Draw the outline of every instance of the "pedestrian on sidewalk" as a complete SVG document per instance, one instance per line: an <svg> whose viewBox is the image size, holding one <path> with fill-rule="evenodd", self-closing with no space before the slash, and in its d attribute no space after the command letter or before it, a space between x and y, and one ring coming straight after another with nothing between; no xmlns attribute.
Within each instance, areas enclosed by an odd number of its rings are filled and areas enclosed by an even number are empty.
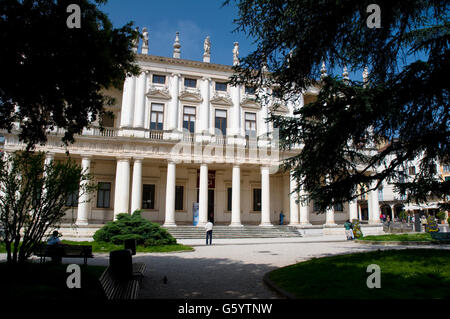
<svg viewBox="0 0 450 319"><path fill-rule="evenodd" d="M209 219L205 226L206 232L206 245L208 245L208 240L209 238L209 243L211 246L212 242L212 238L213 224Z"/></svg>

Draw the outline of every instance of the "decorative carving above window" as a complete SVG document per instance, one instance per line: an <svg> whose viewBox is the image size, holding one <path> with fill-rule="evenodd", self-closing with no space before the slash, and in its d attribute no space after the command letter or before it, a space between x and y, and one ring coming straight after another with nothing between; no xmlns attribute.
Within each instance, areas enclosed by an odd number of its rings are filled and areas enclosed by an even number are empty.
<svg viewBox="0 0 450 319"><path fill-rule="evenodd" d="M184 90L180 93L179 98L180 101L189 102L200 103L204 100L203 99L198 89L186 89L188 90Z"/></svg>
<svg viewBox="0 0 450 319"><path fill-rule="evenodd" d="M233 103L231 99L228 94L214 94L214 95L210 101L210 103L227 107L228 106L233 106Z"/></svg>
<svg viewBox="0 0 450 319"><path fill-rule="evenodd" d="M153 86L150 86L150 87L146 95L147 97L155 99L170 100L171 98L171 96L168 90L164 88L164 89Z"/></svg>
<svg viewBox="0 0 450 319"><path fill-rule="evenodd" d="M245 108L256 109L261 109L261 104L255 101L255 99L253 99L245 97L241 102L241 107Z"/></svg>

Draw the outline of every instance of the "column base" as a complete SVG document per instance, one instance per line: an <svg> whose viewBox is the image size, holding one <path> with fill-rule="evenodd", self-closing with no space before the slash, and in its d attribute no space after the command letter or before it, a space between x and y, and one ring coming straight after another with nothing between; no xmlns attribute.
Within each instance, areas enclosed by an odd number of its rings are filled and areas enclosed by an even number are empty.
<svg viewBox="0 0 450 319"><path fill-rule="evenodd" d="M300 225L303 226L312 226L312 224L308 222L301 222Z"/></svg>
<svg viewBox="0 0 450 319"><path fill-rule="evenodd" d="M174 223L173 223L167 222L169 223L165 223L161 226L164 227L174 227L178 226Z"/></svg>
<svg viewBox="0 0 450 319"><path fill-rule="evenodd" d="M262 223L258 225L261 227L271 227L275 226L271 223Z"/></svg>
<svg viewBox="0 0 450 319"><path fill-rule="evenodd" d="M231 227L244 227L244 225L240 223L232 223L228 226Z"/></svg>
<svg viewBox="0 0 450 319"><path fill-rule="evenodd" d="M329 222L331 223L326 223L322 226L327 227L332 227L339 226L334 222Z"/></svg>
<svg viewBox="0 0 450 319"><path fill-rule="evenodd" d="M78 220L74 223L78 226L85 226L89 225L88 220Z"/></svg>

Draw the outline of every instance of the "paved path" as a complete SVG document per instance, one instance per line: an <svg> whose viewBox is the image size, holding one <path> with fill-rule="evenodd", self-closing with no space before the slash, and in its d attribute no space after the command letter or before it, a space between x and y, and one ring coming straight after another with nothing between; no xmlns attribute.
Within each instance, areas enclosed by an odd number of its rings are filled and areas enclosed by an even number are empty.
<svg viewBox="0 0 450 319"><path fill-rule="evenodd" d="M324 237L265 239L218 239L214 241L212 246L205 246L204 240L177 240L181 243L194 246L195 251L191 252L138 254L133 257L134 262L143 262L147 264L146 273L141 285L140 298L204 298L208 299L219 298L281 298L266 286L262 279L264 275L271 270L315 257L320 257L338 254L368 251L378 249L402 249L406 247L398 246L392 247L364 245L342 240L342 236L322 236ZM89 260L89 264L108 265L108 254L96 254L95 259ZM77 259L64 259L64 263L80 263ZM162 281L165 275L168 280L167 285ZM0 254L0 260L5 258L5 254Z"/></svg>

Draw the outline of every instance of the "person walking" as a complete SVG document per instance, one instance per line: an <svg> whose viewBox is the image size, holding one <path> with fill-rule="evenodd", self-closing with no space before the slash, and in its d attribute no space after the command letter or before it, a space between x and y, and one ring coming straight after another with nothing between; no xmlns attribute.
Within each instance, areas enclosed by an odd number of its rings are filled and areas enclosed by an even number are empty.
<svg viewBox="0 0 450 319"><path fill-rule="evenodd" d="M206 245L208 245L208 240L209 238L209 243L211 246L212 242L212 238L213 224L209 219L205 226L206 232Z"/></svg>

